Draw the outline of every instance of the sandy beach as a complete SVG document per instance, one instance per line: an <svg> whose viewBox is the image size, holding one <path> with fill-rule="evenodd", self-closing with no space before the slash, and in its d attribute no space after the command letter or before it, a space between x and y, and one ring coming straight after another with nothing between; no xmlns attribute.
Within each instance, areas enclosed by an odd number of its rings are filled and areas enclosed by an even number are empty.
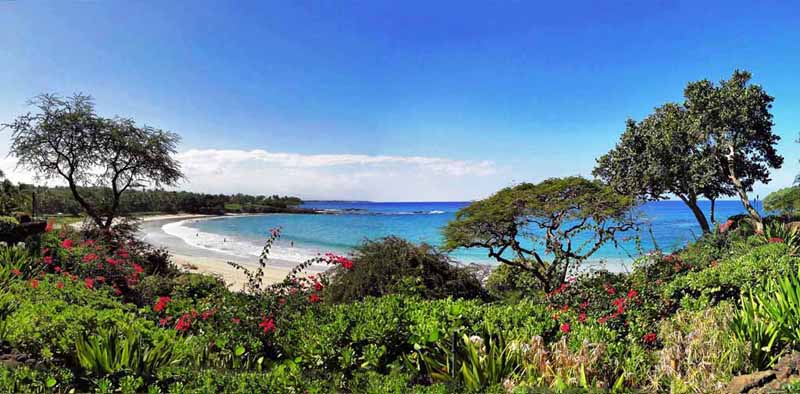
<svg viewBox="0 0 800 394"><path fill-rule="evenodd" d="M216 216L185 214L176 214L172 215L157 215L143 217L140 230L142 240L155 246L167 249L172 255L174 263L181 269L188 272L197 272L215 275L221 278L229 285L232 290L241 290L247 281L246 276L240 271L228 264L228 262L234 262L253 269L258 268L258 258L254 256L250 258L209 250L191 245L180 238L165 232L162 227L167 224L185 220L211 218ZM274 283L283 280L290 270L299 263L274 259L270 259L265 272L265 282Z"/></svg>

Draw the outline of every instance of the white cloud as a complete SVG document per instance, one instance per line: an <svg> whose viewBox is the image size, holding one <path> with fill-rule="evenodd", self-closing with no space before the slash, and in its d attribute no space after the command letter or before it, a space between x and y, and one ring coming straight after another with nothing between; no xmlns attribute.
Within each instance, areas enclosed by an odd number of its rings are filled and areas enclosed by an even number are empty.
<svg viewBox="0 0 800 394"><path fill-rule="evenodd" d="M495 163L488 161L467 161L433 157L337 154L308 155L292 153L278 153L261 150L225 150L206 149L181 152L178 157L187 176L185 188L195 191L222 193L232 192L298 195L308 199L426 200L453 200L474 198L489 195L497 186L492 176L498 173Z"/></svg>
<svg viewBox="0 0 800 394"><path fill-rule="evenodd" d="M507 177L498 175L505 172L490 161L470 161L431 157L342 154L326 154L312 155L269 152L262 150L235 150L193 149L177 154L186 178L177 189L209 193L235 193L295 195L307 199L356 199L386 201L420 201L467 200L486 196L508 184ZM32 174L16 166L15 157L0 158L0 167L10 179L16 182L35 183ZM61 184L55 180L48 184Z"/></svg>

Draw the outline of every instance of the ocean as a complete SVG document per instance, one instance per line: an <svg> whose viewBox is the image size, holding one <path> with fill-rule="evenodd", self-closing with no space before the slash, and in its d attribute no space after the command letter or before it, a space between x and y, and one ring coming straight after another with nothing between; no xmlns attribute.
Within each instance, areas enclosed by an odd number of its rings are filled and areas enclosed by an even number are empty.
<svg viewBox="0 0 800 394"><path fill-rule="evenodd" d="M282 236L270 255L277 259L300 262L325 252L346 254L364 240L394 235L416 242L424 242L434 245L442 245L441 230L467 202L360 202L316 201L304 203L303 207L324 210L332 213L320 215L300 214L276 214L188 220L165 225L164 230L183 239L191 245L242 257L258 256L270 228L282 227ZM637 233L628 232L619 237L622 241L618 246L606 244L591 257L592 262L606 264L612 270L624 269L634 256L658 248L665 251L673 251L702 234L690 210L680 201L659 201L644 204L639 210L639 217L644 224ZM465 263L496 264L483 249L458 249L449 254L453 259ZM745 213L740 201L717 201L716 216L720 221L734 214ZM705 200L700 207L708 212L710 204Z"/></svg>

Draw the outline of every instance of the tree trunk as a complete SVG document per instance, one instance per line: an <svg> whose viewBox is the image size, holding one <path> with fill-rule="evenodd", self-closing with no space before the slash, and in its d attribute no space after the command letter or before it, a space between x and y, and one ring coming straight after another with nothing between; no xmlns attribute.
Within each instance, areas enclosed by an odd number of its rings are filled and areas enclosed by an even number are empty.
<svg viewBox="0 0 800 394"><path fill-rule="evenodd" d="M688 197L678 194L678 197L690 208L694 215L704 234L710 233L710 227L708 222L704 214L697 203L697 199L696 196L692 196Z"/></svg>
<svg viewBox="0 0 800 394"><path fill-rule="evenodd" d="M727 157L727 167L729 179L731 180L742 203L747 212L756 223L756 231L759 232L763 231L763 224L762 217L755 208L751 205L745 189L741 181L736 174L735 167L735 151L733 147L730 147L730 151Z"/></svg>
<svg viewBox="0 0 800 394"><path fill-rule="evenodd" d="M710 200L710 221L712 225L716 225L715 214L715 203L716 199L713 198L708 200Z"/></svg>

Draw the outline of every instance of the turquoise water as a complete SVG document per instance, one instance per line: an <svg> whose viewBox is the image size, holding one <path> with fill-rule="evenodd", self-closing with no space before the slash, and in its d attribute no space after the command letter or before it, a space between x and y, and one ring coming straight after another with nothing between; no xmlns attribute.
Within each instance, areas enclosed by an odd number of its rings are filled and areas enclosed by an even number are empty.
<svg viewBox="0 0 800 394"><path fill-rule="evenodd" d="M253 255L257 254L270 228L281 227L284 233L273 253L273 257L295 261L301 261L318 253L332 252L344 254L364 240L394 235L414 241L440 245L442 241L441 230L467 202L374 203L370 202L326 202L307 202L304 207L326 210L334 213L327 215L309 215L281 214L258 216L247 216L185 222L184 226L205 235L207 245L218 243L215 249L228 250L233 253ZM681 201L661 201L647 203L640 208L640 216L645 224L640 231L641 249L647 251L654 249L655 244L663 250L670 251L682 246L699 235L700 230L690 210ZM592 256L592 260L626 261L639 252L634 239L637 233L629 232L623 235L620 248L608 243ZM482 249L455 250L450 256L463 262L494 263ZM744 212L740 201L718 201L716 209L718 219ZM700 206L708 211L708 201Z"/></svg>

